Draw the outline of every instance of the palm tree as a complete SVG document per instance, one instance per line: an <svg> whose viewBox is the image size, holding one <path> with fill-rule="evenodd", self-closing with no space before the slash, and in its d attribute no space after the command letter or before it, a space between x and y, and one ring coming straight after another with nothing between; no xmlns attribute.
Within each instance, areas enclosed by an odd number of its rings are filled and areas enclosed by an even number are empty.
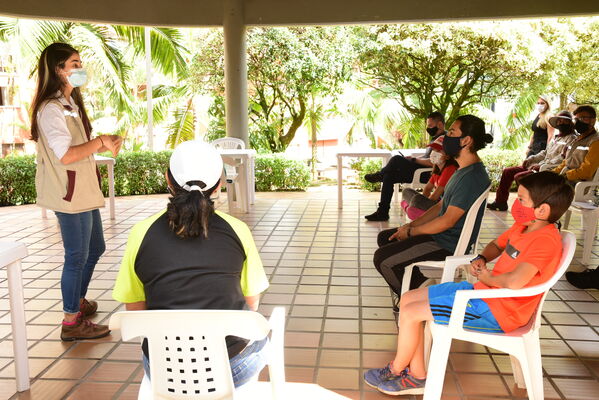
<svg viewBox="0 0 599 400"><path fill-rule="evenodd" d="M144 28L140 27L58 21L34 20L0 17L0 41L7 42L18 60L14 66L18 76L31 77L35 70L37 59L45 47L54 42L66 42L79 50L87 68L94 78L86 88L89 93L90 108L94 116L97 112L101 116L105 109L111 109L118 119L117 130L123 133L147 122L143 100L134 96L138 86L133 79L134 67L145 53ZM186 76L186 61L187 51L183 43L183 36L179 30L172 28L153 28L150 33L151 39L151 55L153 66L161 73L178 79ZM173 100L169 95L177 91L158 88L153 115L156 122L160 122L166 118L168 107ZM26 100L23 95L21 101Z"/></svg>

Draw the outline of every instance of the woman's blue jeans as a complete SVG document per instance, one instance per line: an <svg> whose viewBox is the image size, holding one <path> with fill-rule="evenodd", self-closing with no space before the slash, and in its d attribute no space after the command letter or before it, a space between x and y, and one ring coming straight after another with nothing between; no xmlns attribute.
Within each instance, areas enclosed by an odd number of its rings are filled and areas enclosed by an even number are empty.
<svg viewBox="0 0 599 400"><path fill-rule="evenodd" d="M230 364L234 386L236 389L248 382L266 366L267 357L268 343L268 338L265 339L254 342L247 346L238 354L230 359ZM149 361L147 357L142 353L144 373L151 379Z"/></svg>
<svg viewBox="0 0 599 400"><path fill-rule="evenodd" d="M72 314L79 313L80 299L85 297L96 264L105 250L105 244L100 213L98 209L90 211L74 214L55 212L58 219L65 252L65 259L61 279L61 289L63 301L63 312Z"/></svg>

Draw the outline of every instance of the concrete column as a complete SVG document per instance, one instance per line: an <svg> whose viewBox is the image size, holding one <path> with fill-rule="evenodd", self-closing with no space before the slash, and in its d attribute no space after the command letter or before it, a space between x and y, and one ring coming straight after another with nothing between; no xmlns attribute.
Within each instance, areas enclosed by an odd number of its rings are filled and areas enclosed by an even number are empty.
<svg viewBox="0 0 599 400"><path fill-rule="evenodd" d="M247 67L246 56L246 30L244 20L243 0L224 0L224 50L225 64L226 128L227 136L243 139L246 144L249 148L248 123Z"/></svg>

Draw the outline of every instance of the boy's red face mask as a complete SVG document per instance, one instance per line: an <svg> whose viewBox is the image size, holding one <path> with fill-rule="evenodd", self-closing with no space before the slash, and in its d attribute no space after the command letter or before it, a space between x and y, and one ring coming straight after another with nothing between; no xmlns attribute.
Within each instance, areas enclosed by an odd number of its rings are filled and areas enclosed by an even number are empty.
<svg viewBox="0 0 599 400"><path fill-rule="evenodd" d="M511 213L514 219L517 223L525 225L537 219L535 216L533 207L527 207L523 206L519 199L516 199L513 204L511 208Z"/></svg>

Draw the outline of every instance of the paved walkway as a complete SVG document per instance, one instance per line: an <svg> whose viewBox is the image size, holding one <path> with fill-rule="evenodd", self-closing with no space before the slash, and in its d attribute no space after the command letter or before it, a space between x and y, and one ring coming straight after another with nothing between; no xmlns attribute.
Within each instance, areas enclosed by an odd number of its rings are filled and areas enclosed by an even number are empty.
<svg viewBox="0 0 599 400"><path fill-rule="evenodd" d="M287 377L289 381L314 382L354 399L389 399L363 384L361 377L364 369L383 366L392 358L396 335L387 287L372 266L372 255L376 247L376 235L382 229L400 224L402 217L396 212L389 223L366 223L362 216L374 210L378 194L349 191L343 210L338 210L335 190L320 189L306 193L260 193L250 214L236 215L248 223L253 232L271 283L259 309L267 316L275 305L285 305L288 315L286 329L286 355ZM0 270L0 399L136 399L142 371L138 344L121 342L118 332L100 340L65 344L59 340L59 322L61 318L60 277L63 253L57 226L51 212L45 221L36 206L0 207L0 240L16 240L27 244L30 254L23 262L32 390L16 396L12 355L6 273ZM550 399L599 399L599 292L578 290L561 280L546 300L542 332L545 378L545 398ZM456 341L452 350L443 397L447 399L526 398L526 392L515 388L508 356L483 347ZM107 250L97 266L88 297L100 301L100 311L93 321L105 323L122 306L111 299L111 292L130 226L165 207L166 195L117 198L117 221L110 221L105 209L103 213ZM511 223L510 214L490 212L485 215L481 238L483 245L498 235ZM574 217L571 227L581 242L580 222ZM596 244L592 264L599 264L599 248ZM219 207L226 211L226 202L222 198ZM572 269L582 269L577 259Z"/></svg>

